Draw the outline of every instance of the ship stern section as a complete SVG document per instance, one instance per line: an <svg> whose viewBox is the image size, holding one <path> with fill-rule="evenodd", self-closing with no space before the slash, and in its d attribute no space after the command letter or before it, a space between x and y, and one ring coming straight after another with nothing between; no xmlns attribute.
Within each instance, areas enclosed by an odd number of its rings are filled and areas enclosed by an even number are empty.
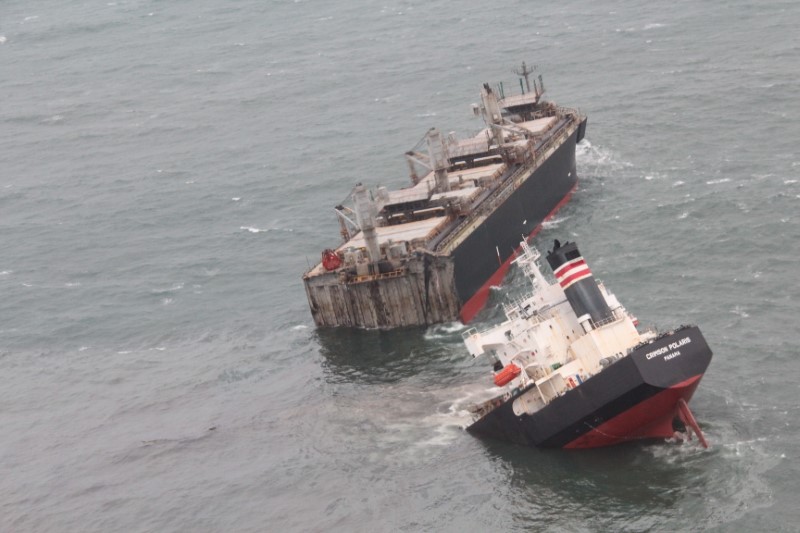
<svg viewBox="0 0 800 533"><path fill-rule="evenodd" d="M467 429L473 433L529 446L553 448L589 448L607 446L633 440L672 437L675 431L674 420L686 420L681 411L681 402L689 403L711 360L712 353L698 327L682 327L636 348L629 354L579 386L554 399L538 412L517 416L513 410L513 401L527 391L522 391L475 422Z"/></svg>

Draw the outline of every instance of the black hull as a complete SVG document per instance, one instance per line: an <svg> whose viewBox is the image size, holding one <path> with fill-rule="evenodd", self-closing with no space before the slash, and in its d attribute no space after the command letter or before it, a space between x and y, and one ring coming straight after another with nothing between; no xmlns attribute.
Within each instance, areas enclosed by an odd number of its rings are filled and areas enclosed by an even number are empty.
<svg viewBox="0 0 800 533"><path fill-rule="evenodd" d="M687 327L638 348L628 356L618 361L577 387L556 398L541 410L531 414L515 415L512 406L514 400L529 389L524 390L490 412L467 428L469 432L528 446L556 448L605 446L639 438L671 436L671 421L675 415L679 398L688 402L710 362L712 354L698 327Z"/></svg>
<svg viewBox="0 0 800 533"><path fill-rule="evenodd" d="M541 228L541 224L568 199L577 182L575 150L581 128L577 128L575 132L510 196L490 214L486 220L453 251L455 283L459 299L462 304L461 318L467 323L483 307L489 287L494 284L499 284L523 236L533 235ZM585 121L581 124L585 130Z"/></svg>

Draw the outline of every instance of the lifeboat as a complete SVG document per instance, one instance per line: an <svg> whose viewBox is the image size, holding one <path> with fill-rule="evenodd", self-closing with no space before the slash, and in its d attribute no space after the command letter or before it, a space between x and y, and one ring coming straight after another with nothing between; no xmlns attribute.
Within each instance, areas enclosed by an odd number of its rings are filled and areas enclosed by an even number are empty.
<svg viewBox="0 0 800 533"><path fill-rule="evenodd" d="M520 374L521 370L518 366L513 363L510 363L494 376L494 382L496 386L500 387L505 385L515 378Z"/></svg>
<svg viewBox="0 0 800 533"><path fill-rule="evenodd" d="M335 251L331 249L327 249L322 252L322 264L324 268L328 271L332 271L337 269L341 264L341 259Z"/></svg>

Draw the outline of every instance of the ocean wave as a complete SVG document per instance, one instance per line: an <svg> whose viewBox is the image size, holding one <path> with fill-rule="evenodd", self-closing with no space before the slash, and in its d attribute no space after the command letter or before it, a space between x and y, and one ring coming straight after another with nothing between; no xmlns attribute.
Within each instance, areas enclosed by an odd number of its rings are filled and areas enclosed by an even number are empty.
<svg viewBox="0 0 800 533"><path fill-rule="evenodd" d="M452 322L445 323L432 326L428 331L441 332L450 334L464 330L467 326L457 320Z"/></svg>
<svg viewBox="0 0 800 533"><path fill-rule="evenodd" d="M737 305L730 312L739 316L742 318L749 318L750 316L742 307Z"/></svg>
<svg viewBox="0 0 800 533"><path fill-rule="evenodd" d="M264 233L272 231L293 232L293 228L277 228L273 227L269 228L260 228L252 226L241 226L239 230L244 230L253 233Z"/></svg>
<svg viewBox="0 0 800 533"><path fill-rule="evenodd" d="M570 216L563 216L561 217L554 217L550 219L543 221L541 225L543 229L548 230L556 228L563 222L571 218Z"/></svg>
<svg viewBox="0 0 800 533"><path fill-rule="evenodd" d="M180 290L184 287L184 282L180 282L176 284L167 288L161 289L152 289L151 293L156 295L174 292Z"/></svg>
<svg viewBox="0 0 800 533"><path fill-rule="evenodd" d="M587 138L576 145L576 157L579 168L588 169L582 173L592 175L599 170L611 169L610 170L625 168L633 166L630 162L619 160L617 156L611 150L601 147L593 145Z"/></svg>

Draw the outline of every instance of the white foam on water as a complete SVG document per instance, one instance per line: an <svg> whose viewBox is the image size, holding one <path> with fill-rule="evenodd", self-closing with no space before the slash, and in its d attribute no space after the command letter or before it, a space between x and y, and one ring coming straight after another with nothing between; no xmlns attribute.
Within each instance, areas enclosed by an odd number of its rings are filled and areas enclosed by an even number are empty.
<svg viewBox="0 0 800 533"><path fill-rule="evenodd" d="M681 186L685 184L685 182L681 180L677 180L673 185L673 187L677 187Z"/></svg>
<svg viewBox="0 0 800 533"><path fill-rule="evenodd" d="M684 219L688 217L688 212L683 212L677 217L679 220Z"/></svg>
<svg viewBox="0 0 800 533"><path fill-rule="evenodd" d="M152 294L161 294L179 291L184 287L184 282L180 282L165 289L152 289Z"/></svg>
<svg viewBox="0 0 800 533"><path fill-rule="evenodd" d="M548 230L556 228L563 222L571 218L570 216L564 216L562 217L554 217L548 220L544 221L541 225L543 229Z"/></svg>
<svg viewBox="0 0 800 533"><path fill-rule="evenodd" d="M643 28L643 30L649 30L654 29L661 28L666 26L666 24L660 23L648 23L650 24L646 24Z"/></svg>
<svg viewBox="0 0 800 533"><path fill-rule="evenodd" d="M1 35L0 36L0 44L3 44L7 42L7 38L5 36Z"/></svg>
<svg viewBox="0 0 800 533"><path fill-rule="evenodd" d="M730 312L739 316L743 318L749 318L750 316L742 307L737 305Z"/></svg>
<svg viewBox="0 0 800 533"><path fill-rule="evenodd" d="M257 233L270 231L266 229L262 229L250 226L241 226L240 228L241 230L245 230L252 233Z"/></svg>
<svg viewBox="0 0 800 533"><path fill-rule="evenodd" d="M291 328L294 331L298 331L306 329L308 329L308 327L307 325L299 324L300 325L296 325Z"/></svg>
<svg viewBox="0 0 800 533"><path fill-rule="evenodd" d="M278 228L274 227L266 228L260 228L252 226L241 226L240 229L247 231L251 233L258 233L274 231L289 232L293 232L293 228Z"/></svg>
<svg viewBox="0 0 800 533"><path fill-rule="evenodd" d="M161 300L161 304L165 306L168 305L172 304L174 300L171 298L164 298Z"/></svg>
<svg viewBox="0 0 800 533"><path fill-rule="evenodd" d="M730 182L732 180L729 178L722 178L720 179L707 181L706 184L709 185L721 184L722 183Z"/></svg>
<svg viewBox="0 0 800 533"><path fill-rule="evenodd" d="M789 180L784 180L784 184L794 184L798 182L798 180L794 179L787 179Z"/></svg>
<svg viewBox="0 0 800 533"><path fill-rule="evenodd" d="M461 331L468 327L462 323L458 321L453 321L445 323L436 325L430 327L428 331L440 331L446 333L453 333Z"/></svg>
<svg viewBox="0 0 800 533"><path fill-rule="evenodd" d="M9 275L13 273L13 271L9 270L3 270L5 271L0 271L0 276L5 276Z"/></svg>
<svg viewBox="0 0 800 533"><path fill-rule="evenodd" d="M235 197L231 198L232 201L237 202L241 200L241 197Z"/></svg>
<svg viewBox="0 0 800 533"><path fill-rule="evenodd" d="M581 173L583 175L596 173L598 169L617 169L631 167L632 163L624 161L620 161L613 152L605 148L593 145L587 138L576 145L576 157L579 168L584 168L588 170Z"/></svg>

